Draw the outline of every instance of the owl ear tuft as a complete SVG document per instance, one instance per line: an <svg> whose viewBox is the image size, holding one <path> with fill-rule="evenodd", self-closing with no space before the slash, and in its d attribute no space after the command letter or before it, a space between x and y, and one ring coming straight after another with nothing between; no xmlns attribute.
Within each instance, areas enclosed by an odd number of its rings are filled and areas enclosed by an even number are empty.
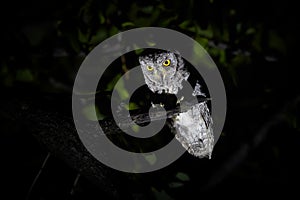
<svg viewBox="0 0 300 200"><path fill-rule="evenodd" d="M179 52L177 51L175 51L174 54L177 60L178 64L177 64L179 69L180 69L184 66L184 62Z"/></svg>
<svg viewBox="0 0 300 200"><path fill-rule="evenodd" d="M141 55L139 58L139 62L142 66L144 64L143 57Z"/></svg>

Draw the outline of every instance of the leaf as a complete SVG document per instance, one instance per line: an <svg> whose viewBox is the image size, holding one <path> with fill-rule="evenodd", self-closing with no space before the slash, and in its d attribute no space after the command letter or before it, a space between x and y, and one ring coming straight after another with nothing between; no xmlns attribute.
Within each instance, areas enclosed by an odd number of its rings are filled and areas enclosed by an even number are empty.
<svg viewBox="0 0 300 200"><path fill-rule="evenodd" d="M143 13L148 14L152 14L152 13L154 9L154 7L152 6L145 6L147 7L143 7L140 9Z"/></svg>
<svg viewBox="0 0 300 200"><path fill-rule="evenodd" d="M140 49L136 49L135 51L136 55L139 55L145 50L141 48ZM134 48L136 48L137 47L134 43Z"/></svg>
<svg viewBox="0 0 300 200"><path fill-rule="evenodd" d="M160 200L172 200L174 199L170 197L164 190L160 191L159 191L153 187L151 189L154 194L155 198L155 199Z"/></svg>
<svg viewBox="0 0 300 200"><path fill-rule="evenodd" d="M88 105L83 108L82 112L86 118L92 121L95 121L102 120L106 117L105 116L101 114L97 106L90 104L92 105Z"/></svg>
<svg viewBox="0 0 300 200"><path fill-rule="evenodd" d="M32 82L34 79L34 77L32 73L29 69L21 69L23 70L18 70L16 74L16 80L19 81L28 82Z"/></svg>
<svg viewBox="0 0 300 200"><path fill-rule="evenodd" d="M139 126L136 124L135 124L131 126L131 129L136 133L140 132L139 131Z"/></svg>
<svg viewBox="0 0 300 200"><path fill-rule="evenodd" d="M129 94L128 92L124 87L123 81L119 82L123 84L120 84L115 88L117 91L121 99L121 100L125 100L129 98Z"/></svg>
<svg viewBox="0 0 300 200"><path fill-rule="evenodd" d="M79 28L78 30L78 40L82 43L87 43L88 42L88 38L89 38L88 34L84 34Z"/></svg>
<svg viewBox="0 0 300 200"><path fill-rule="evenodd" d="M254 28L248 28L245 33L247 35L251 35L255 33L256 31L256 29Z"/></svg>
<svg viewBox="0 0 300 200"><path fill-rule="evenodd" d="M106 20L105 19L105 18L102 13L99 13L99 16L100 24L104 24Z"/></svg>
<svg viewBox="0 0 300 200"><path fill-rule="evenodd" d="M220 52L219 62L224 65L226 64L226 54L225 50L220 50L219 54Z"/></svg>
<svg viewBox="0 0 300 200"><path fill-rule="evenodd" d="M120 77L121 79L121 74L119 74L113 78L113 79L107 86L106 91L110 91L114 90L112 89L117 90L117 91L121 99L121 100L125 100L129 98L129 94L127 90L126 90L124 85L124 81L122 80L119 81ZM115 84L118 82L118 85Z"/></svg>
<svg viewBox="0 0 300 200"><path fill-rule="evenodd" d="M229 15L233 16L236 15L236 10L234 9L230 9L229 11Z"/></svg>
<svg viewBox="0 0 300 200"><path fill-rule="evenodd" d="M207 47L209 40L206 38L198 36L197 37L196 35L195 40L199 43L205 48Z"/></svg>
<svg viewBox="0 0 300 200"><path fill-rule="evenodd" d="M149 45L151 47L153 47L157 44L155 42L148 41L146 42L148 46Z"/></svg>
<svg viewBox="0 0 300 200"><path fill-rule="evenodd" d="M178 19L178 15L175 15L175 16L167 18L168 19L160 20L159 22L159 26L162 27L166 27L173 21L177 20Z"/></svg>
<svg viewBox="0 0 300 200"><path fill-rule="evenodd" d="M276 32L272 31L270 31L269 34L269 41L268 41L269 43L269 47L272 49L274 49L283 54L286 54L286 45L284 41Z"/></svg>
<svg viewBox="0 0 300 200"><path fill-rule="evenodd" d="M189 181L190 179L188 175L182 172L178 172L176 175L176 178L182 181Z"/></svg>
<svg viewBox="0 0 300 200"><path fill-rule="evenodd" d="M90 43L93 44L97 44L104 40L105 38L106 40L107 34L106 30L101 28L101 29L98 30L95 35L92 36Z"/></svg>
<svg viewBox="0 0 300 200"><path fill-rule="evenodd" d="M262 26L258 26L258 29L256 30L256 34L255 32L251 45L252 44L253 47L256 51L261 52L262 50L262 34L263 36L262 32L263 28Z"/></svg>
<svg viewBox="0 0 300 200"><path fill-rule="evenodd" d="M191 24L190 20L186 20L184 21L180 24L179 25L180 28L186 30L187 30L190 24Z"/></svg>
<svg viewBox="0 0 300 200"><path fill-rule="evenodd" d="M229 31L228 27L226 25L223 29L222 36L223 41L228 42L229 42L229 37L230 39L229 34L230 34Z"/></svg>
<svg viewBox="0 0 300 200"><path fill-rule="evenodd" d="M200 26L196 24L195 27L197 35L198 34L202 36L211 39L209 38L213 38L214 34L213 33L213 29L211 25L210 24L205 31L203 28L202 30Z"/></svg>
<svg viewBox="0 0 300 200"><path fill-rule="evenodd" d="M175 188L182 187L184 184L180 182L173 182L169 183L169 185L170 188Z"/></svg>
<svg viewBox="0 0 300 200"><path fill-rule="evenodd" d="M119 33L119 29L115 26L112 26L109 31L109 35L112 36L118 33Z"/></svg>
<svg viewBox="0 0 300 200"><path fill-rule="evenodd" d="M151 165L155 164L157 160L157 158L155 154L154 153L150 153L145 155L144 156L146 161Z"/></svg>
<svg viewBox="0 0 300 200"><path fill-rule="evenodd" d="M206 60L207 53L205 49L200 46L196 44L193 47L193 58L192 58L194 63L198 64L196 65L201 65L209 68L213 68L214 66L212 62L208 62L210 61L207 59Z"/></svg>
<svg viewBox="0 0 300 200"><path fill-rule="evenodd" d="M132 27L135 27L135 24L132 22L126 22L122 23L121 27L122 25L122 28Z"/></svg>
<svg viewBox="0 0 300 200"><path fill-rule="evenodd" d="M240 33L242 29L242 25L243 24L240 23L236 24L236 30L239 34Z"/></svg>
<svg viewBox="0 0 300 200"><path fill-rule="evenodd" d="M132 102L130 102L129 105L125 105L125 109L130 110L134 110L139 108L139 107L136 103Z"/></svg>
<svg viewBox="0 0 300 200"><path fill-rule="evenodd" d="M78 33L67 33L66 36L72 49L73 50L77 53L79 53L81 48L79 42L78 37Z"/></svg>

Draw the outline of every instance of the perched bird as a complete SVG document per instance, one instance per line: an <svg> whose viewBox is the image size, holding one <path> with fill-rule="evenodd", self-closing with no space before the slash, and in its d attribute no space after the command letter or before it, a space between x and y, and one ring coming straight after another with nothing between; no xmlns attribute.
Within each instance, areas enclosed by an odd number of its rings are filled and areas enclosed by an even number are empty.
<svg viewBox="0 0 300 200"><path fill-rule="evenodd" d="M206 101L202 101L190 106L190 108L184 112L182 112L172 119L172 126L175 130L175 137L190 154L200 158L208 156L210 159L214 144L214 139L212 125L212 120ZM184 62L179 53L175 53L167 51L157 51L157 52L145 55L139 57L139 62L144 76L145 82L148 87L153 93L164 94L176 94L183 89L183 81L187 81L190 74L187 70ZM201 86L197 83L191 95L194 96L202 96L206 97L204 93L201 90ZM182 97L179 102L186 97Z"/></svg>

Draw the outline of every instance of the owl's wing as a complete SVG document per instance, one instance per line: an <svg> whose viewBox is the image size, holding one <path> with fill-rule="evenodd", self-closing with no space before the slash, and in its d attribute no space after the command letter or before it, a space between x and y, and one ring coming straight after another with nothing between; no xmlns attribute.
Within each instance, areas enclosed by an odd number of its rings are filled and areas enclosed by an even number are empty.
<svg viewBox="0 0 300 200"><path fill-rule="evenodd" d="M174 126L176 129L176 133L175 137L189 153L195 156L200 158L208 156L210 159L213 148L214 143L214 139L212 125L212 119L209 112L206 102L201 102L191 107L188 111L181 113L175 118L174 122Z"/></svg>

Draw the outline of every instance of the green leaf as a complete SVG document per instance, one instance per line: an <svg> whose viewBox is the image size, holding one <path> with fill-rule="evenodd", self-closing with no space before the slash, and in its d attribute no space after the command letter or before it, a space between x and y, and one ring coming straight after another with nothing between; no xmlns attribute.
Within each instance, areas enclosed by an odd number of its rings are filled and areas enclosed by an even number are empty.
<svg viewBox="0 0 300 200"><path fill-rule="evenodd" d="M89 36L88 36L87 32L85 35L79 28L78 30L78 40L82 43L87 43L88 41Z"/></svg>
<svg viewBox="0 0 300 200"><path fill-rule="evenodd" d="M79 53L81 48L79 43L78 34L79 33L67 33L66 36L68 40L70 45L75 52Z"/></svg>
<svg viewBox="0 0 300 200"><path fill-rule="evenodd" d="M16 80L19 81L28 82L32 82L34 79L34 77L32 73L29 69L21 69L23 70L18 70L16 74Z"/></svg>
<svg viewBox="0 0 300 200"><path fill-rule="evenodd" d="M136 124L135 124L131 126L131 129L136 133L140 132L139 131L139 126Z"/></svg>
<svg viewBox="0 0 300 200"><path fill-rule="evenodd" d="M118 74L107 84L106 91L112 91L117 82L120 78L122 75L120 74Z"/></svg>
<svg viewBox="0 0 300 200"><path fill-rule="evenodd" d="M205 29L200 29L202 28L198 25L195 25L196 31L196 33L202 36L211 39L209 38L213 38L214 34L213 33L213 29L211 25L208 26L207 29L203 30Z"/></svg>
<svg viewBox="0 0 300 200"><path fill-rule="evenodd" d="M140 9L143 13L148 14L152 14L154 9L154 7L152 6L145 6L147 7L143 7Z"/></svg>
<svg viewBox="0 0 300 200"><path fill-rule="evenodd" d="M191 23L191 21L190 20L186 20L184 21L180 24L179 25L180 28L186 30L187 30Z"/></svg>
<svg viewBox="0 0 300 200"><path fill-rule="evenodd" d="M269 47L272 49L274 49L283 54L286 54L286 45L284 41L276 32L272 31L270 31L269 34Z"/></svg>
<svg viewBox="0 0 300 200"><path fill-rule="evenodd" d="M229 11L229 15L233 16L236 15L236 10L234 9L230 9Z"/></svg>
<svg viewBox="0 0 300 200"><path fill-rule="evenodd" d="M107 33L105 29L102 28L98 30L95 35L92 36L90 43L93 44L97 44L104 40L105 38L106 40L107 34Z"/></svg>
<svg viewBox="0 0 300 200"><path fill-rule="evenodd" d="M179 172L176 174L176 178L182 181L189 181L190 180L189 176L185 173L181 172Z"/></svg>
<svg viewBox="0 0 300 200"><path fill-rule="evenodd" d="M236 24L236 29L238 33L240 33L242 29L242 25L243 24L240 23Z"/></svg>
<svg viewBox="0 0 300 200"><path fill-rule="evenodd" d="M151 189L154 195L156 200L172 200L174 199L170 197L164 190L160 191L159 191L153 187Z"/></svg>
<svg viewBox="0 0 300 200"><path fill-rule="evenodd" d="M256 51L261 52L262 50L262 37L263 33L262 32L263 28L262 26L258 26L258 29L256 30L256 34L255 32L251 45L252 44L253 47Z"/></svg>
<svg viewBox="0 0 300 200"><path fill-rule="evenodd" d="M256 31L256 29L254 28L248 28L245 33L247 35L251 35L255 33Z"/></svg>
<svg viewBox="0 0 300 200"><path fill-rule="evenodd" d="M151 47L153 47L157 44L154 42L148 41L146 43Z"/></svg>
<svg viewBox="0 0 300 200"><path fill-rule="evenodd" d="M226 42L229 42L229 33L230 35L229 30L227 26L223 28L222 36L222 40Z"/></svg>
<svg viewBox="0 0 300 200"><path fill-rule="evenodd" d="M150 153L145 155L144 156L146 161L151 165L155 164L157 160L157 158L155 154L154 153Z"/></svg>
<svg viewBox="0 0 300 200"><path fill-rule="evenodd" d="M166 27L173 21L177 20L178 16L179 15L175 15L175 16L167 18L163 20L160 20L159 22L159 26L162 27Z"/></svg>
<svg viewBox="0 0 300 200"><path fill-rule="evenodd" d="M107 86L106 91L112 91L113 89L117 90L118 93L121 99L121 100L125 100L129 98L129 94L127 90L126 90L124 85L124 81L122 80L119 81L120 77L121 79L121 74L119 74L113 78L113 79ZM116 84L117 83L119 84Z"/></svg>
<svg viewBox="0 0 300 200"><path fill-rule="evenodd" d="M130 102L129 105L125 105L125 109L130 110L134 110L139 108L139 107L136 103L132 102Z"/></svg>
<svg viewBox="0 0 300 200"><path fill-rule="evenodd" d="M139 55L145 50L141 48L140 49L136 49L135 51L136 55ZM134 43L134 48L136 48L137 47Z"/></svg>
<svg viewBox="0 0 300 200"><path fill-rule="evenodd" d="M109 35L112 36L118 33L119 33L119 29L115 26L112 26L109 31Z"/></svg>
<svg viewBox="0 0 300 200"><path fill-rule="evenodd" d="M123 81L119 82L123 84L116 85L118 86L115 88L117 91L121 99L121 100L125 100L129 98L129 94L127 90L124 88Z"/></svg>
<svg viewBox="0 0 300 200"><path fill-rule="evenodd" d="M169 185L170 188L175 188L182 187L184 184L180 182L173 182L169 183Z"/></svg>
<svg viewBox="0 0 300 200"><path fill-rule="evenodd" d="M211 68L214 66L213 63L210 62L206 59L205 58L207 55L207 53L205 49L200 46L195 44L193 48L193 58L192 58L195 64L196 62L198 66L199 64L200 66L200 64L206 67Z"/></svg>
<svg viewBox="0 0 300 200"><path fill-rule="evenodd" d="M106 20L105 19L105 18L102 13L99 13L99 16L100 24L104 24Z"/></svg>
<svg viewBox="0 0 300 200"><path fill-rule="evenodd" d="M89 120L94 121L102 120L106 117L105 116L101 114L97 106L90 104L92 105L88 105L83 108L82 112L85 117Z"/></svg>
<svg viewBox="0 0 300 200"><path fill-rule="evenodd" d="M224 65L226 64L226 54L225 50L220 50L219 54L220 52L219 62Z"/></svg>
<svg viewBox="0 0 300 200"><path fill-rule="evenodd" d="M121 26L123 27L121 28L133 27L136 25L132 22L125 22L124 23L123 22Z"/></svg>
<svg viewBox="0 0 300 200"><path fill-rule="evenodd" d="M195 40L201 44L204 48L208 45L209 40L206 38L198 36L196 36Z"/></svg>
<svg viewBox="0 0 300 200"><path fill-rule="evenodd" d="M209 53L212 57L216 57L219 56L220 52L220 50L214 47L212 47L209 49Z"/></svg>

